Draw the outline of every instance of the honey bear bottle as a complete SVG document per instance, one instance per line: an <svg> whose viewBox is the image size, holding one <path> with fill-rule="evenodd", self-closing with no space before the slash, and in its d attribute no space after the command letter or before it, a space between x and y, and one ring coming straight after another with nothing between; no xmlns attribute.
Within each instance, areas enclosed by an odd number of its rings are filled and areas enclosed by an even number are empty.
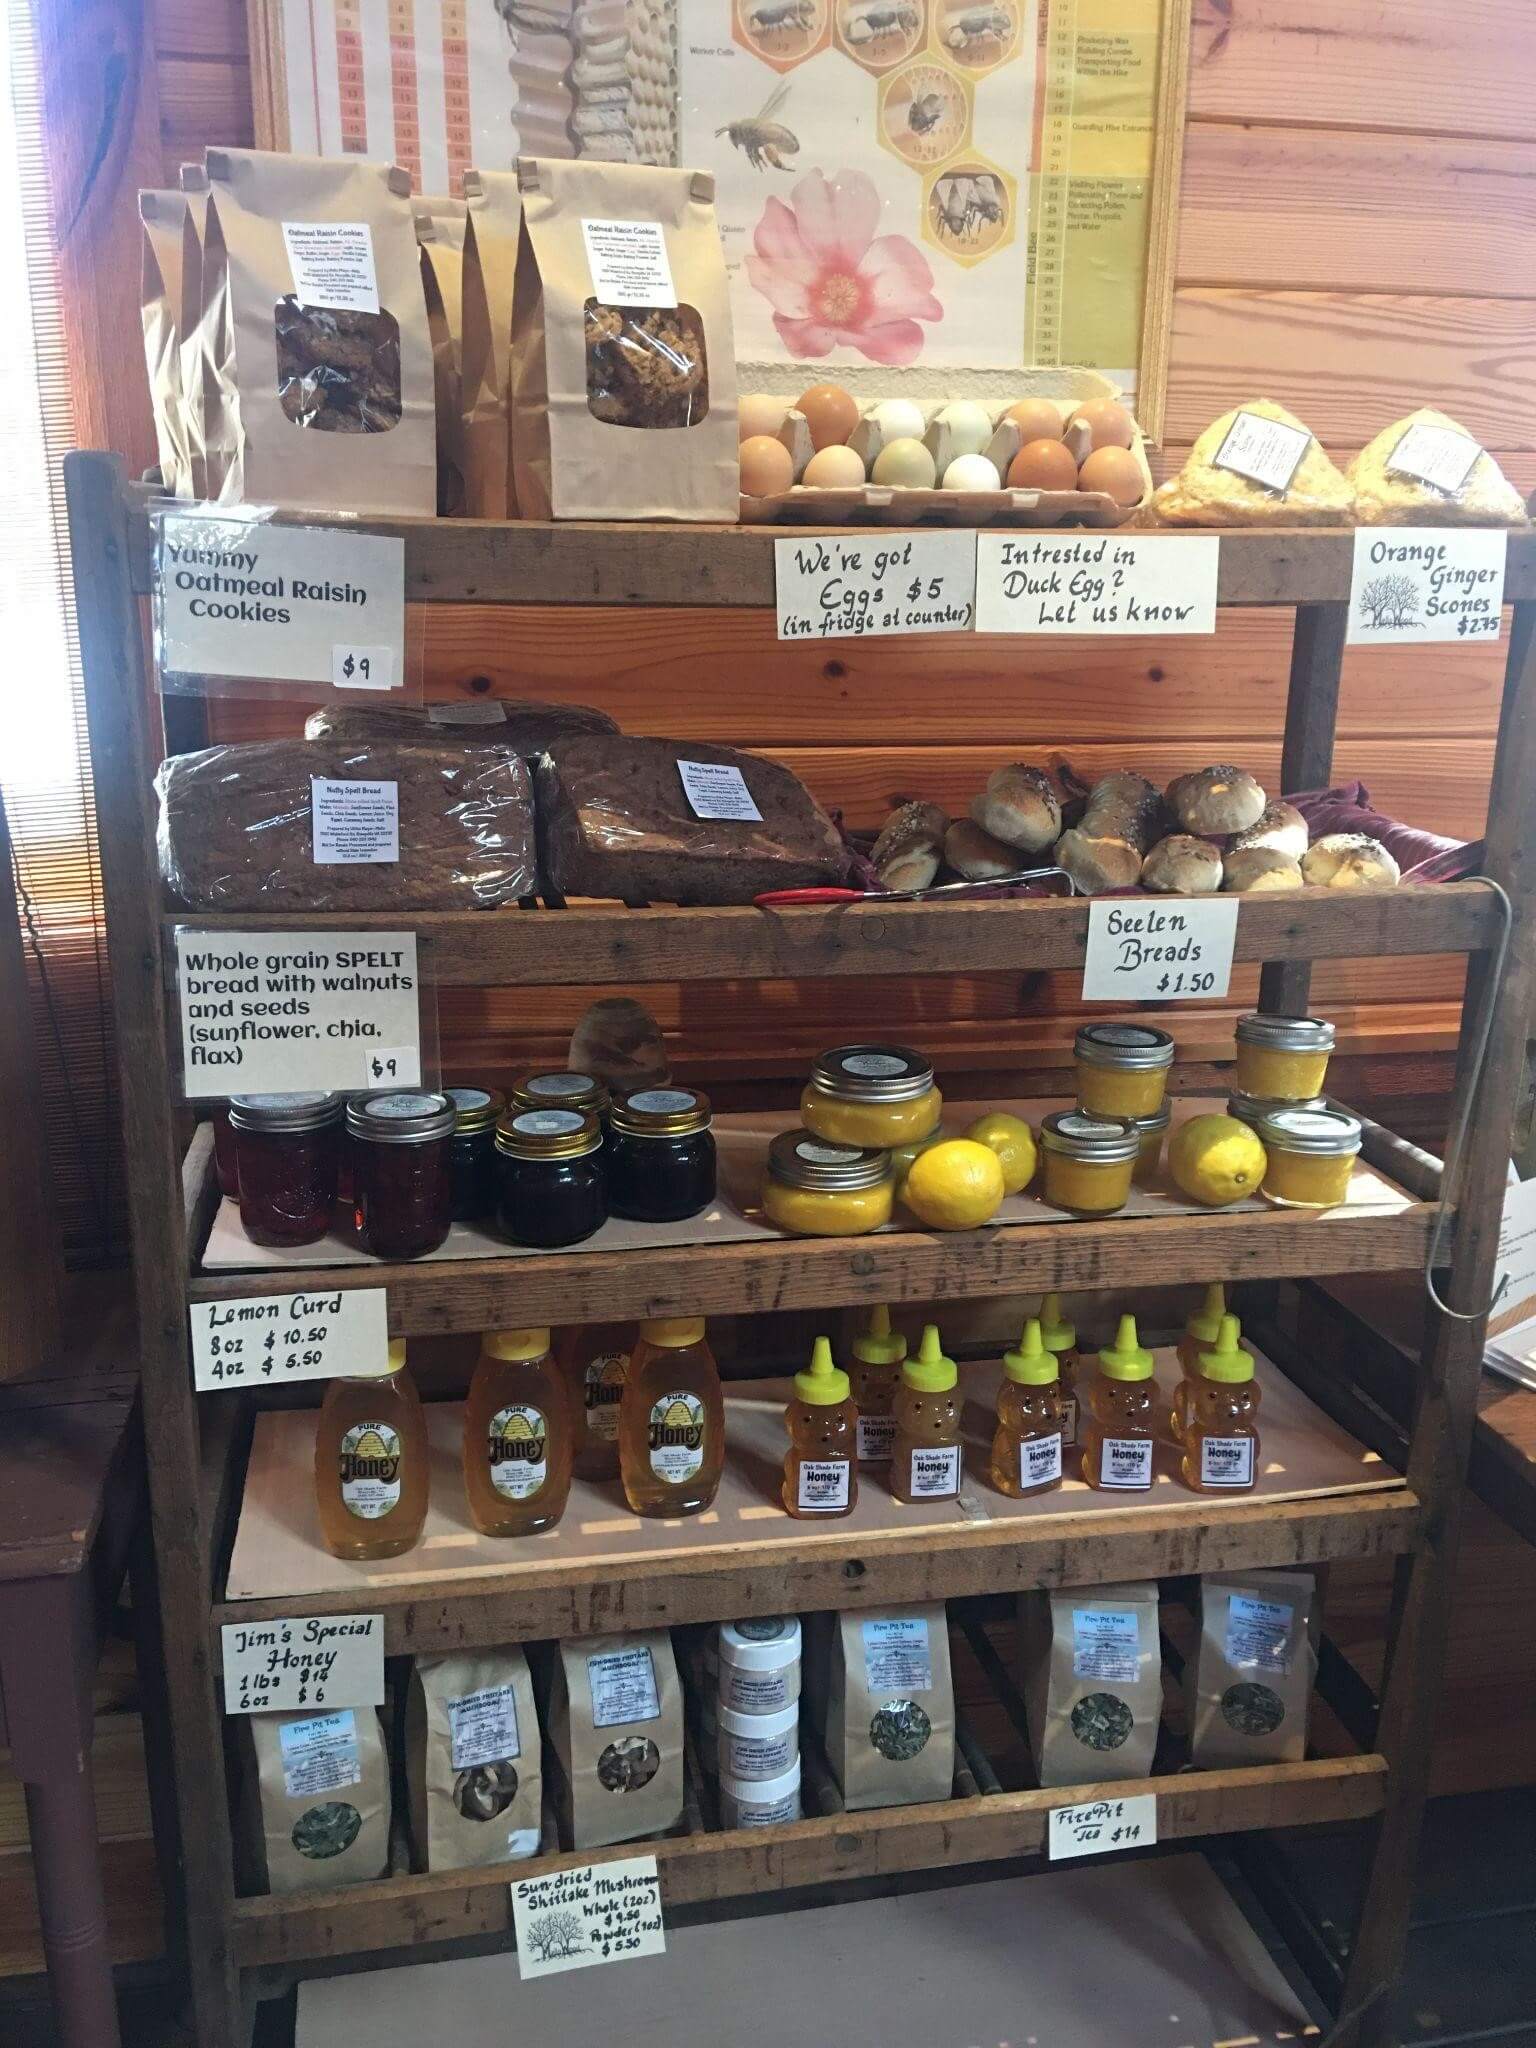
<svg viewBox="0 0 1536 2048"><path fill-rule="evenodd" d="M889 1487L895 1499L910 1502L958 1497L962 1469L961 1410L955 1361L943 1355L938 1328L932 1324L924 1326L918 1356L905 1359L893 1404L894 1426Z"/></svg>
<svg viewBox="0 0 1536 2048"><path fill-rule="evenodd" d="M1184 1485L1199 1493L1249 1491L1255 1485L1259 1447L1257 1416L1260 1399L1253 1356L1238 1346L1239 1325L1236 1317L1224 1316L1215 1348L1200 1354L1198 1378L1191 1382L1183 1435L1184 1453L1180 1470Z"/></svg>
<svg viewBox="0 0 1536 2048"><path fill-rule="evenodd" d="M1098 1370L1088 1394L1089 1419L1081 1435L1083 1478L1090 1487L1103 1490L1149 1490L1153 1480L1155 1386L1153 1354L1138 1344L1135 1316L1127 1314L1120 1317L1116 1343L1098 1353Z"/></svg>
<svg viewBox="0 0 1536 2048"><path fill-rule="evenodd" d="M857 1497L857 1409L851 1397L849 1376L834 1365L829 1339L817 1337L808 1367L794 1376L794 1398L785 1409L785 1422L791 1443L784 1461L782 1500L787 1513L798 1518L838 1518L851 1512Z"/></svg>
<svg viewBox="0 0 1536 2048"><path fill-rule="evenodd" d="M1019 1346L1003 1355L1004 1378L998 1394L996 1431L991 1454L990 1477L998 1492L1021 1499L1062 1484L1063 1421L1057 1356L1044 1345L1039 1319L1028 1318Z"/></svg>
<svg viewBox="0 0 1536 2048"><path fill-rule="evenodd" d="M906 1339L892 1329L889 1308L878 1304L871 1309L867 1325L852 1342L849 1376L857 1414L857 1454L861 1464L886 1464L889 1460L894 1426L893 1405L900 1379L900 1367L907 1353Z"/></svg>

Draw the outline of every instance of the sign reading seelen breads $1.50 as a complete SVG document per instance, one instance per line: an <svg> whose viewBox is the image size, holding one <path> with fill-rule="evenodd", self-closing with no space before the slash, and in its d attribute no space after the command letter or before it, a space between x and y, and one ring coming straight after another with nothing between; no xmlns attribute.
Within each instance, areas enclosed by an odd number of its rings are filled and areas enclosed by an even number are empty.
<svg viewBox="0 0 1536 2048"><path fill-rule="evenodd" d="M1236 896L1184 898L1101 898L1091 901L1082 993L1086 1001L1160 1001L1222 998L1228 993L1239 906Z"/></svg>

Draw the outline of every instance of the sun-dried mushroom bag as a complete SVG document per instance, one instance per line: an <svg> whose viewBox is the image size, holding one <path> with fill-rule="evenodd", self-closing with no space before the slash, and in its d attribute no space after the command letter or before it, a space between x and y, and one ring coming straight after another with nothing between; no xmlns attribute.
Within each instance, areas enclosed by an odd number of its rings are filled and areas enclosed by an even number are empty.
<svg viewBox="0 0 1536 2048"><path fill-rule="evenodd" d="M1162 1686L1157 1585L1150 1581L1020 1595L1018 1616L1022 1664L1020 1676L1039 1783L1046 1787L1142 1777L1151 1773L1161 1718Z"/></svg>
<svg viewBox="0 0 1536 2048"><path fill-rule="evenodd" d="M1355 492L1355 517L1361 525L1457 524L1519 527L1528 523L1523 500L1491 455L1453 419L1433 408L1424 407L1382 431L1356 456L1347 473Z"/></svg>
<svg viewBox="0 0 1536 2048"><path fill-rule="evenodd" d="M738 510L735 365L728 287L714 207L714 178L707 172L607 162L523 157L518 164L524 219L513 301L512 391L517 502L525 517L734 519Z"/></svg>
<svg viewBox="0 0 1536 2048"><path fill-rule="evenodd" d="M220 501L285 505L313 509L432 515L436 507L436 416L433 361L408 174L387 164L220 149L206 153L210 187L200 290L216 365L207 435L226 457L219 479Z"/></svg>
<svg viewBox="0 0 1536 2048"><path fill-rule="evenodd" d="M428 1871L482 1867L535 1855L540 1848L542 1799L541 1738L526 1655L519 1645L416 1658L406 1699L404 1760L416 1867Z"/></svg>
<svg viewBox="0 0 1536 2048"><path fill-rule="evenodd" d="M162 877L175 900L195 910L471 909L513 903L536 888L529 770L515 751L423 738L420 743L282 740L230 744L165 760L155 778L160 804L158 839Z"/></svg>
<svg viewBox="0 0 1536 2048"><path fill-rule="evenodd" d="M1352 489L1310 430L1282 405L1262 398L1224 414L1197 438L1181 471L1154 494L1148 514L1151 524L1246 528L1269 525L1341 525L1349 522L1353 501Z"/></svg>
<svg viewBox="0 0 1536 2048"><path fill-rule="evenodd" d="M563 1846L580 1850L665 1833L682 1818L684 1777L684 1719L682 1690L670 1635L664 1630L617 1636L580 1638L555 1645L545 1672L545 1717Z"/></svg>
<svg viewBox="0 0 1536 2048"><path fill-rule="evenodd" d="M1184 1677L1191 1760L1199 1768L1218 1768L1300 1760L1305 1755L1308 1711L1316 1672L1320 1616L1314 1575L1265 1570L1251 1573L1208 1575L1200 1581L1201 1636L1197 1652L1186 1661Z"/></svg>

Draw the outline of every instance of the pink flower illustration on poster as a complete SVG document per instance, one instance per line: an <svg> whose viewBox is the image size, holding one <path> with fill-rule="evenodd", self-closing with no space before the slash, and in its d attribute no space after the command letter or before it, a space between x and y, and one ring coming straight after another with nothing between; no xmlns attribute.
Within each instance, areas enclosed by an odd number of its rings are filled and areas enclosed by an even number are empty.
<svg viewBox="0 0 1536 2048"><path fill-rule="evenodd" d="M874 182L862 172L844 169L829 179L818 168L798 180L789 203L769 196L754 232L754 251L745 258L750 283L770 303L778 336L796 359L821 359L841 344L882 365L908 365L921 354L925 336L919 323L944 317L927 260L911 241L898 234L876 235L883 203Z"/></svg>

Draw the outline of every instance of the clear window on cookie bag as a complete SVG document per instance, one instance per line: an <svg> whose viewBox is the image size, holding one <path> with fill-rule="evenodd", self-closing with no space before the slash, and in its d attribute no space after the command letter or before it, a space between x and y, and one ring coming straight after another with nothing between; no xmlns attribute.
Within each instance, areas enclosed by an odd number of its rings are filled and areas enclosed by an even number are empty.
<svg viewBox="0 0 1536 2048"><path fill-rule="evenodd" d="M687 428L705 420L709 405L708 367L703 324L698 312L688 304L665 308L615 307L589 297L584 309L588 407L594 417L608 424L637 429Z"/></svg>
<svg viewBox="0 0 1536 2048"><path fill-rule="evenodd" d="M333 433L382 433L398 425L402 416L400 329L392 313L304 306L291 293L275 302L274 321L278 397L287 418L298 427Z"/></svg>

